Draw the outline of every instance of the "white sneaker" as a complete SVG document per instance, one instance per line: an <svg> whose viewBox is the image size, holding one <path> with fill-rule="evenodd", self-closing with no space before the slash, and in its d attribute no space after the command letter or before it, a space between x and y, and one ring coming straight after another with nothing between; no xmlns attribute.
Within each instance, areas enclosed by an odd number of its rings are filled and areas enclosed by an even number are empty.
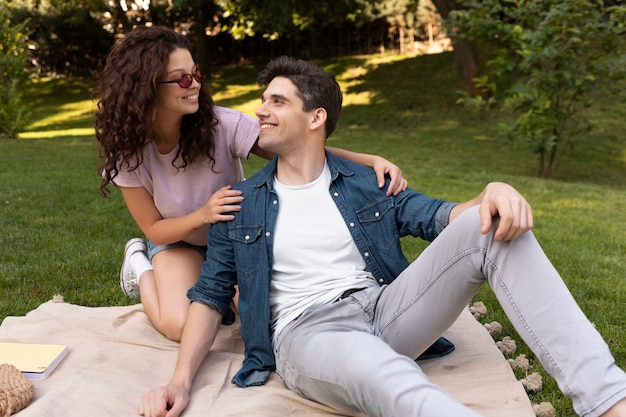
<svg viewBox="0 0 626 417"><path fill-rule="evenodd" d="M120 273L120 287L127 296L132 297L137 297L140 295L138 278L132 270L129 262L131 255L139 251L146 253L147 249L145 243L141 238L133 238L128 241L125 246L124 257L122 267Z"/></svg>

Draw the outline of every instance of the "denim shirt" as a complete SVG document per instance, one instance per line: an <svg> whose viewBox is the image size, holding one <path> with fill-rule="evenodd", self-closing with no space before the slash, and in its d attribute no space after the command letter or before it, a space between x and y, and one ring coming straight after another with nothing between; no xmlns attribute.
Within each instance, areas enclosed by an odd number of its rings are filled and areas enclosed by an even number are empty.
<svg viewBox="0 0 626 417"><path fill-rule="evenodd" d="M263 170L232 188L243 191L242 211L234 213L235 220L214 224L208 233L209 249L197 284L189 290L187 295L190 300L210 306L222 314L222 323L228 325L234 323L235 315L229 306L235 293L234 284L239 286L239 311L241 319L241 334L245 347L243 365L231 382L243 387L264 384L275 365L271 340L269 295L273 257L273 237L279 206L278 197L273 186L277 158L273 159ZM400 237L410 235L431 241L447 226L450 212L455 204L432 198L408 189L395 196L385 196L388 183L382 188L378 187L376 175L371 169L333 156L327 152L326 156L331 175L329 191L341 214L368 268L380 285L390 284L409 264L401 249Z"/></svg>

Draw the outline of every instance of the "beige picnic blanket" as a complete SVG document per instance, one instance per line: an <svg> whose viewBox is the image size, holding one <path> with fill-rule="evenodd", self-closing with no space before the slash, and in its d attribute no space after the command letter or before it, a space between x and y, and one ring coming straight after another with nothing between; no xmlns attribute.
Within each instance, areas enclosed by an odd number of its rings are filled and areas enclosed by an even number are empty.
<svg viewBox="0 0 626 417"><path fill-rule="evenodd" d="M35 393L30 403L16 417L82 417L135 416L143 393L168 381L174 366L179 345L165 338L152 327L141 305L93 308L64 303L46 302L24 316L6 318L0 327L0 341L54 344L68 344L69 354L46 380L34 381ZM487 417L534 417L530 401L489 334L466 310L445 335L457 346L453 353L443 358L420 361L420 365L433 381L443 387L460 401ZM203 363L192 388L191 401L183 417L227 417L231 416L278 417L284 416L321 417L344 415L329 408L307 400L286 389L277 375L272 373L268 383L262 387L239 388L230 382L242 362L243 345L239 335L239 326L222 326L211 352Z"/></svg>

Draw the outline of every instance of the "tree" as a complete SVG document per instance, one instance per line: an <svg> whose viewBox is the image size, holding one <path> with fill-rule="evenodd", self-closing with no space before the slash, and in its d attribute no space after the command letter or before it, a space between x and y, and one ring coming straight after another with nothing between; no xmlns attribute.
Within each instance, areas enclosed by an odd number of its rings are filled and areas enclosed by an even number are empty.
<svg viewBox="0 0 626 417"><path fill-rule="evenodd" d="M413 29L409 22L414 23L419 0L262 0L222 0L218 2L225 11L224 15L230 18L230 25L226 28L237 40L259 35L270 41L275 41L281 38L291 40L301 55L307 49L302 47L309 41L312 51L321 45L328 52L333 46L336 53L343 51L347 53L351 52L350 41L345 39L351 37L353 42L365 39L369 53L374 43L383 51L388 40L395 47L397 38L400 51L404 52L405 31ZM346 44L346 48L340 48L343 40Z"/></svg>
<svg viewBox="0 0 626 417"><path fill-rule="evenodd" d="M479 38L467 38L463 36L456 36L453 51L457 66L457 78L459 87L463 89L469 97L477 97L481 96L481 91L475 83L475 80L485 74L486 68L486 60L483 48L478 39ZM431 0L444 21L448 19L451 13L462 8L458 1L452 0ZM448 25L448 32L451 34L464 30L453 23Z"/></svg>
<svg viewBox="0 0 626 417"><path fill-rule="evenodd" d="M339 1L335 0L223 0L219 1L225 12L224 15L230 17L230 26L224 29L228 29L234 38L240 40L246 37L250 37L259 35L265 39L273 41L283 37L297 42L303 39L304 32L309 31L318 32L327 27L338 26L351 19L348 16L356 6L352 1L348 0ZM364 0L355 0L355 4Z"/></svg>
<svg viewBox="0 0 626 417"><path fill-rule="evenodd" d="M113 41L111 34L104 29L105 22L99 19L108 11L103 0L16 0L16 16L22 21L29 21L32 31L29 37L31 62L39 73L48 74L62 74L66 75L87 74L99 71L105 57Z"/></svg>
<svg viewBox="0 0 626 417"><path fill-rule="evenodd" d="M29 33L28 22L16 23L13 19L11 9L11 3L5 4L3 1L0 5L0 73L2 77L2 83L0 87L0 138L16 138L18 133L26 126L29 110L26 104L22 102L20 88L28 78L27 66L28 62L28 52L27 37Z"/></svg>
<svg viewBox="0 0 626 417"><path fill-rule="evenodd" d="M199 67L207 71L210 67L211 58L209 45L210 37L207 33L213 33L215 27L221 23L218 19L221 9L213 1L199 0L176 0L172 1L156 0L151 0L151 4L149 9L149 13L152 23L156 25L164 25L174 28L184 34L190 39L194 52L194 56Z"/></svg>
<svg viewBox="0 0 626 417"><path fill-rule="evenodd" d="M397 31L398 37L399 51L401 54L405 53L405 44L406 30L411 28L410 24L414 24L414 13L417 11L419 0L388 0L373 2L374 15L385 18L389 25L389 34L392 40Z"/></svg>
<svg viewBox="0 0 626 417"><path fill-rule="evenodd" d="M461 28L460 36L487 43L492 56L488 63L488 76L475 80L490 94L498 93L504 107L517 117L509 124L509 135L516 140L529 142L534 152L538 154L538 174L549 179L557 172L560 158L579 135L590 130L592 125L583 117L582 111L592 105L595 94L610 88L617 95L622 94L626 77L626 58L623 35L626 30L626 6L606 6L600 0L556 0L504 2L493 0L464 0L462 9L450 14L451 23ZM490 101L465 99L465 101L484 106Z"/></svg>

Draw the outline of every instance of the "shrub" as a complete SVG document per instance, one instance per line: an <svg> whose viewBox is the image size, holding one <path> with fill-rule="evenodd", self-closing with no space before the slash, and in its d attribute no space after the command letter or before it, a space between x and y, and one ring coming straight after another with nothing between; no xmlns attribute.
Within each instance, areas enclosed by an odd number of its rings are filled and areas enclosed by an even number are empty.
<svg viewBox="0 0 626 417"><path fill-rule="evenodd" d="M28 78L27 64L28 60L28 51L27 38L29 31L27 26L28 22L15 23L12 18L10 5L3 2L0 6L0 72L2 79L0 86L0 138L16 138L18 133L27 125L28 107L22 100L20 88Z"/></svg>
<svg viewBox="0 0 626 417"><path fill-rule="evenodd" d="M613 93L619 97L626 73L626 60L622 36L626 28L626 6L606 7L600 0L558 0L503 2L496 0L463 0L459 2L463 8L451 13L448 24L455 27L460 36L485 43L492 55L488 63L488 78L477 80L484 89L484 96L476 99L464 98L459 101L477 107L493 105L495 96L499 98L507 111L516 116L509 126L509 136L516 141L527 141L538 156L538 174L543 177L552 177L557 169L560 157L574 142L575 138L589 132L592 126L584 117L584 110L590 106L600 91Z"/></svg>

